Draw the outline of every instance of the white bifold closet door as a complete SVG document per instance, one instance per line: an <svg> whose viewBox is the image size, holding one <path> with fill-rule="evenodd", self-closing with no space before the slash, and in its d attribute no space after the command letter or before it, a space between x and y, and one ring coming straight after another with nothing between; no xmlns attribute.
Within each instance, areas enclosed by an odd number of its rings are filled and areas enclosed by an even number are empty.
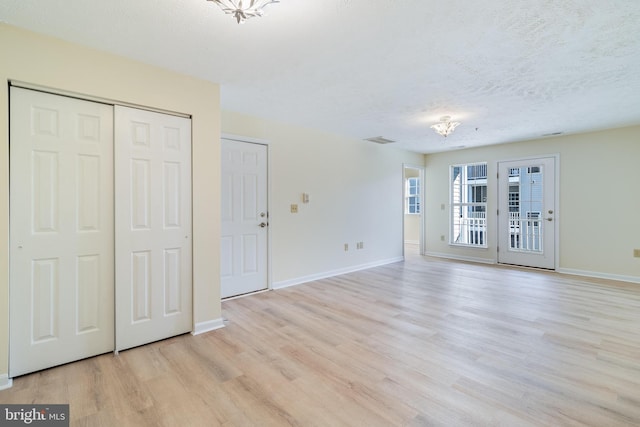
<svg viewBox="0 0 640 427"><path fill-rule="evenodd" d="M115 106L115 149L116 299L116 350L121 350L187 332L192 331L192 264L191 213L191 123L190 119L131 108Z"/></svg>
<svg viewBox="0 0 640 427"><path fill-rule="evenodd" d="M111 351L114 347L114 238L113 195L113 106L12 87L10 93L10 352L9 373L11 377Z"/></svg>
<svg viewBox="0 0 640 427"><path fill-rule="evenodd" d="M191 121L186 118L93 102L31 90L10 87L10 336L9 373L12 377L115 350L121 350L192 331L191 172Z"/></svg>

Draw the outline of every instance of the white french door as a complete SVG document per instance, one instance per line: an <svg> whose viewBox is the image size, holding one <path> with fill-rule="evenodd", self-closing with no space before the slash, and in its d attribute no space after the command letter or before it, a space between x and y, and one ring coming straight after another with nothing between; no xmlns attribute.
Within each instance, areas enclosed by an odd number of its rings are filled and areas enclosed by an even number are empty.
<svg viewBox="0 0 640 427"><path fill-rule="evenodd" d="M12 87L10 88L10 354L9 373L11 377L111 351L114 347L114 294L113 145L113 113L112 106Z"/></svg>
<svg viewBox="0 0 640 427"><path fill-rule="evenodd" d="M115 158L116 166L115 188L117 196L115 203L116 245L116 350L121 350L191 331L192 327L191 162L191 123L190 119L125 107L116 106Z"/></svg>
<svg viewBox="0 0 640 427"><path fill-rule="evenodd" d="M268 285L267 268L267 239L268 233L267 190L267 145L232 140L222 139L222 173L221 204L222 209L221 242L221 298L239 295L266 289Z"/></svg>
<svg viewBox="0 0 640 427"><path fill-rule="evenodd" d="M555 158L550 157L503 162L498 163L499 196L498 235L498 262L502 263L550 269L555 268L556 203Z"/></svg>

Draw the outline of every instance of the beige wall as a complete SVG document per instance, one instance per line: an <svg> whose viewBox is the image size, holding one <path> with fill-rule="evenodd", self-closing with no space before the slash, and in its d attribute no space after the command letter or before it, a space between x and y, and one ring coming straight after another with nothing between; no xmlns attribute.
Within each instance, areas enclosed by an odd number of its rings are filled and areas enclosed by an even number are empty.
<svg viewBox="0 0 640 427"><path fill-rule="evenodd" d="M494 263L497 257L495 232L497 203L496 179L489 180L488 195L488 218L489 236L487 249L463 248L449 245L439 239L441 235L448 236L449 218L449 165L481 161L488 161L488 176L496 177L497 161L558 154L560 163L559 189L560 203L556 210L559 215L559 270L640 282L640 258L633 258L633 248L640 248L640 229L637 225L640 201L637 185L640 180L640 126L611 130L456 151L426 156L426 182L430 183L425 197L426 233L426 251L433 254L486 260ZM445 204L446 209L441 211L441 204Z"/></svg>
<svg viewBox="0 0 640 427"><path fill-rule="evenodd" d="M419 244L420 240L420 215L414 214L405 214L404 233L404 237L405 243Z"/></svg>
<svg viewBox="0 0 640 427"><path fill-rule="evenodd" d="M193 235L194 323L204 323L221 319L221 309L219 291L219 238L220 210L218 189L220 185L219 171L220 155L219 151L220 115L218 85L153 67L22 30L0 23L0 83L0 119L0 339L0 378L8 372L8 275L9 255L8 250L9 192L8 97L7 80L16 80L66 91L183 113L192 114L193 163Z"/></svg>
<svg viewBox="0 0 640 427"><path fill-rule="evenodd" d="M401 257L403 248L402 222L403 212L402 188L403 163L422 165L424 160L422 155L368 142L341 137L313 130L271 122L234 113L222 111L222 132L269 140L270 172L271 184L270 215L272 258L272 278L274 286L284 286L328 274L344 271ZM310 203L302 204L301 195L306 192L310 194ZM289 207L293 203L299 204L299 213L292 214ZM356 242L364 242L364 249L356 250ZM349 244L349 251L344 251L344 243Z"/></svg>

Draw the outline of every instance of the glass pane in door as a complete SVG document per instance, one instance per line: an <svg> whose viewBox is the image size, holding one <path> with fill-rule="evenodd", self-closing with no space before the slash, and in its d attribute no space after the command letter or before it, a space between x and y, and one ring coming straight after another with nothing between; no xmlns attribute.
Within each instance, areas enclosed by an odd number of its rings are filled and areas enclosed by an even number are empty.
<svg viewBox="0 0 640 427"><path fill-rule="evenodd" d="M509 236L509 250L527 252L543 252L543 229L544 225L542 216L543 208L543 188L544 170L542 165L531 165L517 168L509 168L508 206L509 212L508 230Z"/></svg>

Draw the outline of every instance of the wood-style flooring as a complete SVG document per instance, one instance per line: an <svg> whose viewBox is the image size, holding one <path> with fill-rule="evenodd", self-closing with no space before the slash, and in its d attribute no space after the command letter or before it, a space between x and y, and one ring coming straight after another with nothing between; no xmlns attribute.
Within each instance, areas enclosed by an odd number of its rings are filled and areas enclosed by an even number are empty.
<svg viewBox="0 0 640 427"><path fill-rule="evenodd" d="M1 403L70 403L71 426L554 426L640 426L640 285L584 278L540 271L448 261L412 255L407 261L223 302L226 328L197 336L185 335L120 353L108 354L14 379L13 388L0 392Z"/></svg>

